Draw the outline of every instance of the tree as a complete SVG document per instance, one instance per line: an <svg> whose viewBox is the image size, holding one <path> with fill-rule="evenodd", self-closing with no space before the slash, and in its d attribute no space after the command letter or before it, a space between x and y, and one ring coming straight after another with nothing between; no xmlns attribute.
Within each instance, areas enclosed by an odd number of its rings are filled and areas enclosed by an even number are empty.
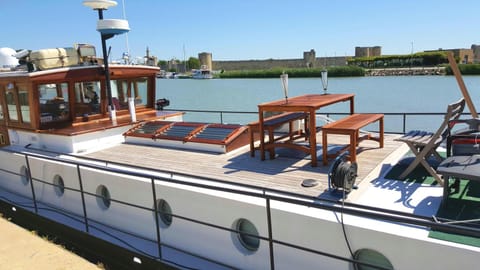
<svg viewBox="0 0 480 270"><path fill-rule="evenodd" d="M163 60L159 60L157 63L157 66L160 67L165 67L167 65L167 61Z"/></svg>
<svg viewBox="0 0 480 270"><path fill-rule="evenodd" d="M187 62L187 67L190 69L196 69L200 68L200 60L196 58L192 57L190 57Z"/></svg>

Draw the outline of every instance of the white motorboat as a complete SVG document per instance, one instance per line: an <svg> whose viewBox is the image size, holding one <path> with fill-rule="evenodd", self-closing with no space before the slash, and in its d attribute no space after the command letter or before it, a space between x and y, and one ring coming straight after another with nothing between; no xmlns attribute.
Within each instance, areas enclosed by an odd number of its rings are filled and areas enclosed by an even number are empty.
<svg viewBox="0 0 480 270"><path fill-rule="evenodd" d="M213 77L212 71L205 65L202 65L200 69L196 69L192 70L192 78L195 79L212 79Z"/></svg>

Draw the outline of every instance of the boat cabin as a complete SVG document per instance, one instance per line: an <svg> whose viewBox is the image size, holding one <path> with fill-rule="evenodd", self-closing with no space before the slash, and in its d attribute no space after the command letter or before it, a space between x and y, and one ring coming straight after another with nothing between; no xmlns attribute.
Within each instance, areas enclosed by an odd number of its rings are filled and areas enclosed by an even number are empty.
<svg viewBox="0 0 480 270"><path fill-rule="evenodd" d="M9 145L12 139L9 130L38 133L56 133L64 135L72 135L86 129L90 129L92 125L102 122L111 122L108 107L108 97L105 80L105 68L90 59L89 62L75 62L76 66L60 60L59 64L47 66L43 65L43 70L28 68L23 70L0 72L0 146ZM116 111L118 122L112 125L132 124L132 113L140 120L158 116L155 106L156 73L160 70L156 67L124 65L110 65L109 71L110 75L112 104Z"/></svg>
<svg viewBox="0 0 480 270"><path fill-rule="evenodd" d="M24 70L0 72L0 146L10 145L68 153L84 153L93 151L126 141L144 144L224 153L247 144L247 136L246 127L240 125L178 124L173 123L183 120L183 112L163 111L163 107L170 105L167 99L156 99L156 77L159 71L157 67L134 65L111 65L109 69L111 94L107 92L104 66L99 64L91 47L80 46L76 49L68 48L50 49L26 53L27 57ZM147 128L157 125L155 121L169 121L168 125L152 130ZM111 116L109 108L110 103L115 111L115 117ZM178 134L178 130L189 131Z"/></svg>

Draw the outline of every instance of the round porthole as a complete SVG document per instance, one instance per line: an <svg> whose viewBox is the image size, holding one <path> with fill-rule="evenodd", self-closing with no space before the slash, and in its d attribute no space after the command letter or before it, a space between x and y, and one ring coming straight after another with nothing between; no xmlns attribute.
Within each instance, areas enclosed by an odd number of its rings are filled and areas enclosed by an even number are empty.
<svg viewBox="0 0 480 270"><path fill-rule="evenodd" d="M378 269L373 267L372 267L362 264L361 263L366 263L370 264L387 269L394 269L392 265L388 259L382 254L374 250L368 249L360 249L355 252L354 256L355 260L359 261L360 263L355 263L355 269L358 270L363 270Z"/></svg>
<svg viewBox="0 0 480 270"><path fill-rule="evenodd" d="M59 175L55 175L53 180L54 188L56 195L60 197L61 196L64 194L65 188L63 178Z"/></svg>
<svg viewBox="0 0 480 270"><path fill-rule="evenodd" d="M28 185L29 183L29 177L28 170L26 166L22 166L20 169L20 173L21 181L24 185Z"/></svg>
<svg viewBox="0 0 480 270"><path fill-rule="evenodd" d="M170 206L167 201L166 201L162 199L158 199L157 202L158 217L159 217L161 222L164 227L168 227L171 225L172 221L172 211Z"/></svg>
<svg viewBox="0 0 480 270"><path fill-rule="evenodd" d="M103 185L99 185L96 191L97 199L97 203L100 207L104 209L108 209L110 205L111 201L111 199L109 191L106 186Z"/></svg>
<svg viewBox="0 0 480 270"><path fill-rule="evenodd" d="M253 223L246 219L240 218L236 223L235 229L236 231L237 237L241 245L245 248L250 251L257 251L260 245L260 240L258 231Z"/></svg>

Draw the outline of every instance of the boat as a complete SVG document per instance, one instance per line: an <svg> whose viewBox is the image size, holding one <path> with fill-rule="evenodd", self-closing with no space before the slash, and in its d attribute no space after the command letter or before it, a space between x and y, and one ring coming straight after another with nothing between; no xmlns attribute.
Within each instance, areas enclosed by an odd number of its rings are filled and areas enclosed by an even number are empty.
<svg viewBox="0 0 480 270"><path fill-rule="evenodd" d="M250 156L248 125L235 125L183 122L183 112L164 110L171 102L155 97L157 68L138 65L110 65L112 93L107 92L103 65L96 58L92 46L77 46L69 49L50 49L34 53L46 57L48 62L34 56L36 63L26 62L28 68L0 73L0 160L0 209L5 216L14 221L19 220L28 228L43 225L42 229L66 239L75 246L119 268L152 269L160 265L183 269L354 269L430 269L475 268L480 254L478 227L465 226L436 216L442 205L442 187L387 178L387 174L408 154L408 146L395 140L400 134L385 134L383 149L367 143L357 156L356 171L352 177L335 170L341 164L349 164L341 154L330 166L311 167L309 158L290 151L278 152L274 159L261 160L259 156ZM335 174L357 182L346 189L331 181ZM117 114L113 120L108 111L110 95ZM436 231L445 232L444 240L432 236ZM332 137L336 144L346 143L343 137ZM49 57L64 52L64 58ZM305 124L300 120L296 124L303 129ZM460 233L468 236L448 237ZM72 59L62 61L68 54Z"/></svg>
<svg viewBox="0 0 480 270"><path fill-rule="evenodd" d="M195 79L212 79L213 77L212 71L206 65L202 65L200 69L193 69L192 72L192 78Z"/></svg>

